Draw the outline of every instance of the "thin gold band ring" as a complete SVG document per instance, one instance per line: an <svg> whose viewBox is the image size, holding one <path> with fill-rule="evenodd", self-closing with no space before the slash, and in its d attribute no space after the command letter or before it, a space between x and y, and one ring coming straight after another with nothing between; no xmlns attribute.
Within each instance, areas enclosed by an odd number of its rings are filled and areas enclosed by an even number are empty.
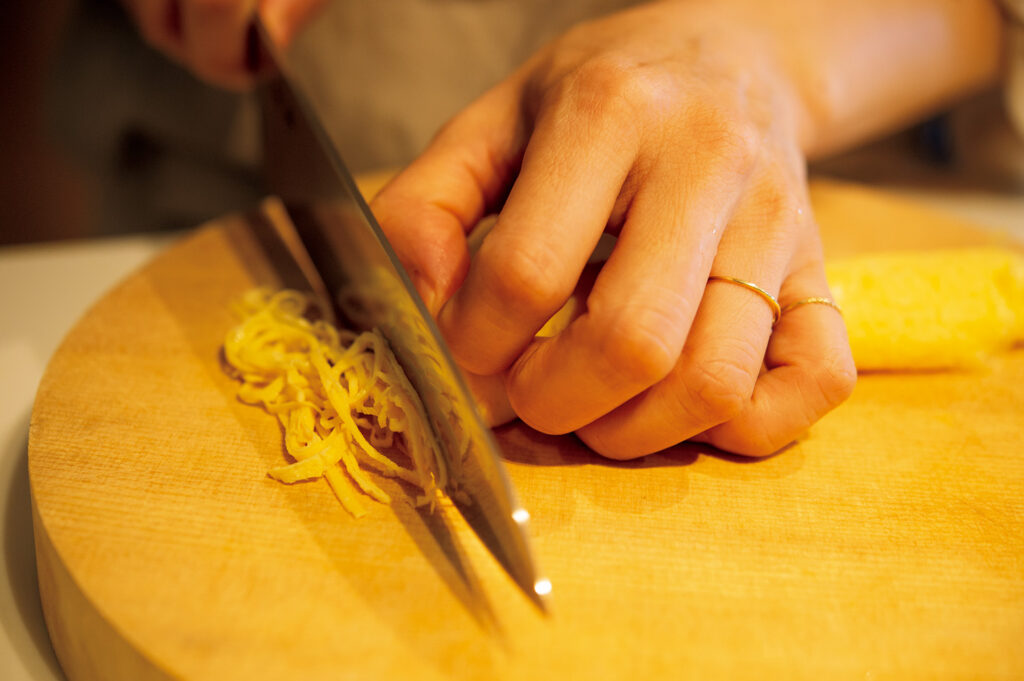
<svg viewBox="0 0 1024 681"><path fill-rule="evenodd" d="M708 281L722 281L739 285L754 292L764 299L770 305L773 315L773 325L778 322L783 311L775 297L759 286L751 282L729 276L711 275Z"/></svg>
<svg viewBox="0 0 1024 681"><path fill-rule="evenodd" d="M833 308L842 315L843 313L839 305L833 300L829 298L816 296L812 296L804 299L798 300L788 304L781 308L780 314L784 314L796 308L809 304L819 304L826 305Z"/></svg>

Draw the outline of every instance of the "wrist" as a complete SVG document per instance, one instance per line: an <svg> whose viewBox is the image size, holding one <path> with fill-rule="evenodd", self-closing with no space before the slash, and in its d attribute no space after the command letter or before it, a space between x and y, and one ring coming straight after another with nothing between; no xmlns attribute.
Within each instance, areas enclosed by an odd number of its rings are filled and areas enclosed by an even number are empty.
<svg viewBox="0 0 1024 681"><path fill-rule="evenodd" d="M765 32L774 38L774 53L797 100L799 136L802 151L810 158L825 156L899 129L975 92L994 85L999 77L1003 37L998 9L992 0L953 0L946 2L907 0L824 4L796 2L774 5L755 20L770 28Z"/></svg>

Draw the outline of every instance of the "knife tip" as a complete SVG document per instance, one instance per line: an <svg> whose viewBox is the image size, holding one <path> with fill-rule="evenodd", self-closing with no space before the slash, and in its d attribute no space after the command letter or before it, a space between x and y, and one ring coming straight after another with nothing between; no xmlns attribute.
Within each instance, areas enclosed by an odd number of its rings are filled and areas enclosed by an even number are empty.
<svg viewBox="0 0 1024 681"><path fill-rule="evenodd" d="M551 615L550 600L550 595L552 591L552 585L549 579L542 577L535 580L531 595L531 599L544 615Z"/></svg>

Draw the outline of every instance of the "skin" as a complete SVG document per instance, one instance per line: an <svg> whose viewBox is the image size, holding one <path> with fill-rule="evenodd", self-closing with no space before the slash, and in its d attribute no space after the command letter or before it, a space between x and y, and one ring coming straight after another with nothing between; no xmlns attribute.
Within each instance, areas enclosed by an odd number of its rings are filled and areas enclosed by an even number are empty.
<svg viewBox="0 0 1024 681"><path fill-rule="evenodd" d="M283 47L288 45L306 23L312 19L326 0L121 0L135 21L143 37L152 45L209 83L233 90L243 90L252 86L257 78L266 68L258 53L253 54L253 42L249 39L253 12L260 11L273 40Z"/></svg>
<svg viewBox="0 0 1024 681"><path fill-rule="evenodd" d="M554 41L446 124L428 148L378 195L372 207L495 423L517 416L543 433L577 433L594 451L612 458L636 458L690 438L753 457L777 452L850 395L856 376L841 315L825 305L801 305L772 325L772 311L760 296L735 284L707 280L713 274L753 281L785 304L812 296L828 296L821 245L806 191L806 161L892 130L996 81L999 74L1001 20L993 0L791 0L783 4L746 0L654 2L578 26ZM597 240L607 231L618 239L586 297L585 310L555 337L540 339L534 335L572 294ZM496 212L498 220L471 259L466 236L483 216ZM195 57L182 58L200 72Z"/></svg>
<svg viewBox="0 0 1024 681"><path fill-rule="evenodd" d="M811 296L828 296L822 252L806 189L805 159L835 151L890 130L996 80L1000 45L999 16L992 3L925 0L769 3L733 1L655 3L576 27L453 119L424 153L377 197L373 208L434 310L460 364L477 375L478 391L497 400L502 394L481 377L500 377L513 412L536 429L550 433L576 432L593 450L613 458L634 458L690 438L745 455L767 455L785 446L852 392L855 372L841 316L825 305L805 305L783 316L774 329L768 304L748 289L707 279L713 273L755 282L784 304ZM535 339L534 334L569 296L599 235L608 230L619 240L586 300L586 311L553 339ZM462 236L486 213L500 210L498 221L471 261Z"/></svg>

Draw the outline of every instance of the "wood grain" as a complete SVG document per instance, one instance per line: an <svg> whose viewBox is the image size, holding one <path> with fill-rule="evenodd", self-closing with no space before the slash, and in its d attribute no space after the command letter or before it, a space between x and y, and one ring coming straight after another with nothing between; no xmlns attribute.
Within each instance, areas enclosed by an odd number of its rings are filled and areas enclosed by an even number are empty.
<svg viewBox="0 0 1024 681"><path fill-rule="evenodd" d="M1020 679L1024 668L1024 351L1002 355L983 371L863 376L853 398L780 455L755 463L687 444L627 464L600 460L571 437L547 437L515 424L497 431L514 483L532 514L536 549L554 585L554 613L544 618L527 602L454 513L418 514L400 500L357 521L347 516L323 481L285 486L265 476L285 459L275 419L234 399L235 385L221 371L219 350L234 299L255 284L283 285L296 275L275 253L264 220L254 215L226 217L199 229L118 286L90 309L56 352L41 384L31 422L30 462L41 595L55 649L70 680L456 679L764 679ZM818 183L812 192L830 256L880 248L979 243L998 237L860 188Z"/></svg>

